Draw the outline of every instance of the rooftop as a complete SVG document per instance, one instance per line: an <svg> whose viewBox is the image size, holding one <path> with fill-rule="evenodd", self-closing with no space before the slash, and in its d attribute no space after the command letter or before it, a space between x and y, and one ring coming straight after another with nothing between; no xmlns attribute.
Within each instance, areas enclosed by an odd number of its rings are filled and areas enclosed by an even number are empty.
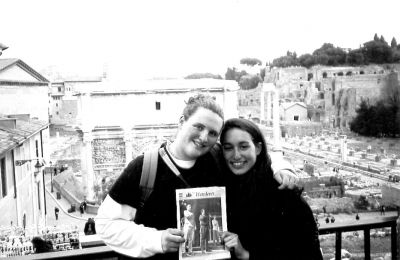
<svg viewBox="0 0 400 260"><path fill-rule="evenodd" d="M28 138L34 134L47 127L48 127L49 123L44 121L39 120L30 118L26 120L17 118L12 118L5 116L0 115L0 154L1 154L21 144ZM11 125L1 123L6 121L11 122Z"/></svg>

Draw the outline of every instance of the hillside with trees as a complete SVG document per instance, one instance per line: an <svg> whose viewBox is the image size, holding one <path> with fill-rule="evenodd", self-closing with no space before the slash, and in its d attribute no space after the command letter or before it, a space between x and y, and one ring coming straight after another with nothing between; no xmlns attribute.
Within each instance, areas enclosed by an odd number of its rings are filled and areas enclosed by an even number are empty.
<svg viewBox="0 0 400 260"><path fill-rule="evenodd" d="M273 60L271 66L280 67L301 66L309 68L315 65L336 66L344 66L342 65L355 66L373 64L395 63L400 61L400 46L394 37L392 39L390 45L385 40L383 36L379 37L376 33L373 39L365 43L357 49L347 51L340 47L336 47L330 43L325 43L311 54L304 54L298 57L296 53L288 51L286 55Z"/></svg>

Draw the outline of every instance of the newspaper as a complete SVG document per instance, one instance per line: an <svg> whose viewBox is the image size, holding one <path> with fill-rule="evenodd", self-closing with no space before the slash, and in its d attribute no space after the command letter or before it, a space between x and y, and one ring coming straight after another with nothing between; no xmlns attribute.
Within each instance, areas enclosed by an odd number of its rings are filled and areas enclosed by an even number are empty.
<svg viewBox="0 0 400 260"><path fill-rule="evenodd" d="M224 245L221 236L222 231L227 231L226 212L226 198L225 187L209 187L205 188L200 188L180 189L176 190L177 216L177 226L183 230L185 237L185 243L181 244L179 252L179 259L195 260L198 259L226 259L230 258L230 253Z"/></svg>

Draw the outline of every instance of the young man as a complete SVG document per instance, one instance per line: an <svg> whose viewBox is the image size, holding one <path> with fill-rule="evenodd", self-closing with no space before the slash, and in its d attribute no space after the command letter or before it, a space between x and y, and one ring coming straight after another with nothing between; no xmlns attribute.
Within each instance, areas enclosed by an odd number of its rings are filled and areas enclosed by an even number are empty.
<svg viewBox="0 0 400 260"><path fill-rule="evenodd" d="M200 248L202 252L202 253L206 253L209 249L208 248L208 235L209 227L208 229L209 224L209 220L205 210L204 207L202 210L201 208L201 213L199 217L200 229Z"/></svg>
<svg viewBox="0 0 400 260"><path fill-rule="evenodd" d="M186 209L184 212L184 227L183 225L184 238L187 244L187 254L190 255L192 254L193 248L194 233L196 228L195 217L194 213L192 212L192 208L191 204L187 204Z"/></svg>
<svg viewBox="0 0 400 260"><path fill-rule="evenodd" d="M143 162L143 155L137 157L126 167L113 186L99 209L96 221L98 234L105 242L109 246L117 252L127 256L140 258L149 257L153 259L178 259L178 253L179 245L185 241L183 231L177 228L175 189L216 186L223 186L219 170L215 160L209 151L216 143L223 124L223 112L212 97L200 94L189 99L179 121L177 134L175 140L170 144L165 144L161 147L171 159L180 172L179 177L171 170L163 160L159 158L153 192L147 200L141 213L141 218L134 221L136 210L139 206L141 192L139 185ZM283 185L287 185L294 176L287 172L281 171L281 174L275 174L276 179Z"/></svg>

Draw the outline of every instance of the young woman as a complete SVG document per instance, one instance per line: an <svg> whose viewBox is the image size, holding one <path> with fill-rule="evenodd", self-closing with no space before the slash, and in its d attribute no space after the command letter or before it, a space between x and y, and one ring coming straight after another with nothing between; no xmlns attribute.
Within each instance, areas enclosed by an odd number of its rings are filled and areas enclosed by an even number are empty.
<svg viewBox="0 0 400 260"><path fill-rule="evenodd" d="M220 138L226 166L224 177L227 190L228 232L224 232L222 236L226 246L231 250L233 259L305 259L309 260L322 259L319 243L318 230L311 209L301 196L299 190L278 190L279 183L274 179L270 160L267 152L265 139L257 126L250 121L243 119L229 119L224 125Z"/></svg>

